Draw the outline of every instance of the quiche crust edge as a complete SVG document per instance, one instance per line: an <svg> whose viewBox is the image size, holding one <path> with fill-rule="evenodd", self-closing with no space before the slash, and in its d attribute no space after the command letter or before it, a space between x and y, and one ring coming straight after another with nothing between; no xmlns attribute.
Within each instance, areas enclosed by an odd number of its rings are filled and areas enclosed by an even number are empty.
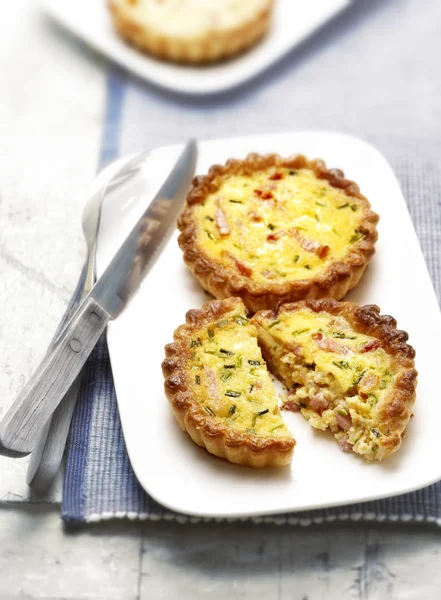
<svg viewBox="0 0 441 600"><path fill-rule="evenodd" d="M378 442L381 451L373 459L381 460L395 451L400 447L405 430L412 415L412 410L416 397L417 373L414 362L415 350L407 343L408 337L407 332L397 329L397 322L392 316L380 314L380 308L376 305L369 305L361 306L352 302L338 302L332 299L314 299L288 304L279 303L272 311L259 311L251 320L258 328L259 343L264 358L267 362L272 373L277 374L277 369L271 358L271 352L265 341L264 336L259 335L259 329L267 319L275 320L282 312L293 312L306 308L318 313L325 312L335 316L343 316L355 332L361 333L374 338L380 342L382 348L392 359L392 364L395 374L395 379L387 396L378 402L376 409L379 421L387 427L388 434L382 435Z"/></svg>
<svg viewBox="0 0 441 600"><path fill-rule="evenodd" d="M120 0L107 0L115 29L127 42L141 51L161 59L181 63L196 64L210 63L227 59L246 50L258 42L268 31L271 20L274 0L266 0L266 6L246 21L241 21L227 28L216 30L203 30L199 35L188 38L169 35L157 30L154 23L147 27L145 23L141 23L131 14L129 1L126 6L122 5Z"/></svg>
<svg viewBox="0 0 441 600"><path fill-rule="evenodd" d="M224 458L230 462L256 468L285 466L291 462L295 441L289 432L287 437L265 437L241 432L220 422L215 418L205 413L193 396L192 389L193 384L189 376L188 368L189 346L188 341L192 334L211 324L216 320L238 308L244 310L243 302L235 297L224 300L214 300L206 302L201 308L188 311L186 315L186 324L180 326L175 330L173 343L166 345L165 350L166 357L162 364L165 394L170 402L175 416L181 429L189 434L193 441L215 456Z"/></svg>
<svg viewBox="0 0 441 600"><path fill-rule="evenodd" d="M324 161L319 159L309 160L302 155L283 158L276 154L262 155L251 153L244 160L232 159L228 160L225 165L213 165L207 175L196 177L190 190L184 210L178 220L178 227L181 232L178 241L182 251L186 265L207 291L217 298L240 297L249 310L253 312L264 309L270 309L279 301L286 303L305 299L330 297L339 300L343 298L349 290L356 286L375 251L375 243L378 237L376 225L380 217L371 209L368 199L361 194L357 184L345 178L343 171L336 169L328 169ZM195 237L195 220L193 207L204 202L207 195L216 191L219 186L218 181L222 182L232 175L241 174L251 175L255 172L274 166L298 169L311 169L318 179L326 180L331 186L340 189L350 198L356 199L363 211L360 226L363 232L363 237L352 245L346 257L332 262L323 273L311 278L292 281L275 280L265 283L252 281L238 270L228 265L215 262L198 247Z"/></svg>

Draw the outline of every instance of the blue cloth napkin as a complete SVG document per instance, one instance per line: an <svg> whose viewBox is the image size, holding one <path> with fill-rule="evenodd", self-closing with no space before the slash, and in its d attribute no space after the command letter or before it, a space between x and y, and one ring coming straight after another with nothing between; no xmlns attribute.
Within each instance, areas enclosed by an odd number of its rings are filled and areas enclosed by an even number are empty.
<svg viewBox="0 0 441 600"><path fill-rule="evenodd" d="M124 154L193 137L221 137L227 135L305 129L332 129L361 136L375 144L390 160L400 180L439 299L440 295L441 183L441 121L439 117L441 38L437 29L441 18L441 4L436 0L426 0L423 11L419 0L403 0L399 3L358 0L340 20L327 27L265 75L236 91L208 98L187 98L158 90L113 68L109 71L107 105L100 166ZM121 429L106 342L103 337L88 362L68 441L62 508L62 518L69 523L88 522L111 518L199 520L171 512L158 504L141 489L130 466ZM390 499L336 508L255 518L259 522L310 524L333 520L422 521L441 523L441 482L419 491Z"/></svg>

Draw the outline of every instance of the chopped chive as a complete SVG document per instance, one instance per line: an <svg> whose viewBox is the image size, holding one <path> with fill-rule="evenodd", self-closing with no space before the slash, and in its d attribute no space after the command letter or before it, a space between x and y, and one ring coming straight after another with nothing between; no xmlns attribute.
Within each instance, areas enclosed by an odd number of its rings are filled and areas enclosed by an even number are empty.
<svg viewBox="0 0 441 600"><path fill-rule="evenodd" d="M213 410L208 406L205 406L204 409L210 416L215 416L215 414Z"/></svg>
<svg viewBox="0 0 441 600"><path fill-rule="evenodd" d="M259 417L260 416L261 416L265 414L269 413L269 409L267 408L262 410L257 413Z"/></svg>
<svg viewBox="0 0 441 600"><path fill-rule="evenodd" d="M279 320L273 321L269 326L269 328L271 328L280 323L280 318Z"/></svg>
<svg viewBox="0 0 441 600"><path fill-rule="evenodd" d="M238 204L242 204L242 201L230 199L229 202L232 203Z"/></svg>
<svg viewBox="0 0 441 600"><path fill-rule="evenodd" d="M243 363L243 359L242 356L239 355L237 359L237 366L240 367L241 367Z"/></svg>
<svg viewBox="0 0 441 600"><path fill-rule="evenodd" d="M274 230L275 228L275 224L274 226L271 222L270 224L269 222L268 227L270 230Z"/></svg>
<svg viewBox="0 0 441 600"><path fill-rule="evenodd" d="M248 393L251 393L254 387L254 385L251 385L248 391Z"/></svg>
<svg viewBox="0 0 441 600"><path fill-rule="evenodd" d="M341 360L339 361L332 361L332 363L336 366L341 369L349 369L351 368L348 362L346 361Z"/></svg>
<svg viewBox="0 0 441 600"><path fill-rule="evenodd" d="M253 375L254 375L256 370L255 368L251 368L250 370L250 374Z"/></svg>
<svg viewBox="0 0 441 600"><path fill-rule="evenodd" d="M270 433L272 433L277 430L283 428L284 426L285 425L281 424L275 427L270 430Z"/></svg>
<svg viewBox="0 0 441 600"><path fill-rule="evenodd" d="M249 320L244 317L240 316L236 316L235 319L236 323L241 324L239 325L245 326L249 324Z"/></svg>
<svg viewBox="0 0 441 600"><path fill-rule="evenodd" d="M229 410L229 414L233 415L234 413L235 415L236 409L236 404L235 406L234 404L230 406Z"/></svg>
<svg viewBox="0 0 441 600"><path fill-rule="evenodd" d="M258 360L247 360L248 364L252 365L256 365L257 366L261 364L262 363Z"/></svg>
<svg viewBox="0 0 441 600"><path fill-rule="evenodd" d="M300 402L299 405L301 408L307 408L307 405L304 403Z"/></svg>
<svg viewBox="0 0 441 600"><path fill-rule="evenodd" d="M297 175L297 171L291 170L289 171L289 175L293 176Z"/></svg>
<svg viewBox="0 0 441 600"><path fill-rule="evenodd" d="M333 337L335 338L342 339L348 339L352 340L357 339L356 336L351 336L347 335L344 333L334 331L333 333Z"/></svg>
<svg viewBox="0 0 441 600"><path fill-rule="evenodd" d="M349 205L349 203L347 202L339 206L338 207L339 211L341 209L347 208Z"/></svg>
<svg viewBox="0 0 441 600"><path fill-rule="evenodd" d="M196 375L195 379L195 383L198 385L200 385L200 382L201 380L199 375Z"/></svg>
<svg viewBox="0 0 441 600"><path fill-rule="evenodd" d="M220 377L223 382L227 382L228 381L232 378L233 374L232 371L224 371L226 372L222 372Z"/></svg>
<svg viewBox="0 0 441 600"><path fill-rule="evenodd" d="M357 386L359 384L363 377L366 372L366 370L365 370L354 380L352 385L355 386Z"/></svg>
<svg viewBox="0 0 441 600"><path fill-rule="evenodd" d="M233 356L234 354L235 353L228 350L221 348L219 351L221 354L229 356Z"/></svg>
<svg viewBox="0 0 441 600"><path fill-rule="evenodd" d="M318 222L320 222L320 220L317 214L315 214L315 220Z"/></svg>
<svg viewBox="0 0 441 600"><path fill-rule="evenodd" d="M212 234L209 230L205 229L205 231L207 235L210 238L208 239L214 240L214 236Z"/></svg>
<svg viewBox="0 0 441 600"><path fill-rule="evenodd" d="M339 232L334 228L332 228L333 233L339 237L341 237Z"/></svg>
<svg viewBox="0 0 441 600"><path fill-rule="evenodd" d="M351 206L351 210L354 212L356 212L358 208L359 207L355 204L352 204Z"/></svg>
<svg viewBox="0 0 441 600"><path fill-rule="evenodd" d="M309 327L304 329L300 329L292 331L292 335L296 336L304 333L310 331Z"/></svg>
<svg viewBox="0 0 441 600"><path fill-rule="evenodd" d="M362 230L356 229L354 235L350 238L349 243L354 243L362 239L366 234Z"/></svg>
<svg viewBox="0 0 441 600"><path fill-rule="evenodd" d="M326 205L326 204L316 201L315 204L321 207L327 206Z"/></svg>
<svg viewBox="0 0 441 600"><path fill-rule="evenodd" d="M304 266L304 268L310 270L311 268L312 267L308 264Z"/></svg>
<svg viewBox="0 0 441 600"><path fill-rule="evenodd" d="M380 437L381 434L380 433L376 428L372 428L371 431L377 438Z"/></svg>
<svg viewBox="0 0 441 600"><path fill-rule="evenodd" d="M197 340L191 340L190 344L190 348L199 347L197 346L202 346L202 342L201 342L200 338L197 338Z"/></svg>
<svg viewBox="0 0 441 600"><path fill-rule="evenodd" d="M225 321L222 321L216 324L217 328L218 326L219 328L224 326L228 324L228 320L223 320Z"/></svg>
<svg viewBox="0 0 441 600"><path fill-rule="evenodd" d="M225 392L225 396L232 397L236 398L241 396L241 392L236 391L232 390L228 390Z"/></svg>
<svg viewBox="0 0 441 600"><path fill-rule="evenodd" d="M297 263L299 259L299 255L295 255L293 262L296 263Z"/></svg>
<svg viewBox="0 0 441 600"><path fill-rule="evenodd" d="M214 222L214 219L211 217L207 215L206 217L205 215L205 219L210 220L208 221Z"/></svg>
<svg viewBox="0 0 441 600"><path fill-rule="evenodd" d="M337 411L340 415L345 416L347 416L347 411L343 409L337 409Z"/></svg>
<svg viewBox="0 0 441 600"><path fill-rule="evenodd" d="M234 364L230 364L228 365L224 365L224 368L227 369L235 369L236 367L236 365Z"/></svg>
<svg viewBox="0 0 441 600"><path fill-rule="evenodd" d="M213 338L214 336L214 331L211 329L209 329L207 330L209 338Z"/></svg>

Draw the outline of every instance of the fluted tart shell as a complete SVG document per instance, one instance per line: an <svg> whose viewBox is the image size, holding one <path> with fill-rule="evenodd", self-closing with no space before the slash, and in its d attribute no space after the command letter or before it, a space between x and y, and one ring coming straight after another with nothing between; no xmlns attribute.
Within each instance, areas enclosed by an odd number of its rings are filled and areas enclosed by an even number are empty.
<svg viewBox="0 0 441 600"><path fill-rule="evenodd" d="M295 441L284 423L280 414L277 399L257 342L256 329L247 319L246 310L241 300L236 298L206 302L201 309L189 311L186 316L186 323L177 328L174 334L174 342L165 347L166 357L162 364L165 381L165 392L181 429L189 434L194 442L212 454L234 463L256 468L285 466L291 461Z"/></svg>
<svg viewBox="0 0 441 600"><path fill-rule="evenodd" d="M121 37L141 51L164 60L193 64L209 63L230 58L256 44L266 33L270 25L274 0L219 0L211 2L202 2L193 0L107 0L115 28Z"/></svg>
<svg viewBox="0 0 441 600"><path fill-rule="evenodd" d="M416 394L417 374L414 363L415 351L407 342L408 334L397 329L397 322L393 317L380 314L380 309L375 305L360 306L350 302L336 302L332 298L277 305L273 310L257 312L251 320L256 327L263 356L272 372L291 390L286 408L301 412L315 428L332 431L343 450L357 453L367 460L382 460L399 448L411 416Z"/></svg>
<svg viewBox="0 0 441 600"><path fill-rule="evenodd" d="M309 160L301 155L283 158L275 154L266 155L250 154L243 160L229 159L225 165L213 165L206 176L195 177L185 208L178 221L180 245L186 265L207 291L217 298L240 297L250 311L270 309L279 301L286 303L310 298L330 297L340 300L358 283L376 248L378 215L371 210L370 202L361 194L357 184L345 178L341 170L327 168L322 160Z"/></svg>

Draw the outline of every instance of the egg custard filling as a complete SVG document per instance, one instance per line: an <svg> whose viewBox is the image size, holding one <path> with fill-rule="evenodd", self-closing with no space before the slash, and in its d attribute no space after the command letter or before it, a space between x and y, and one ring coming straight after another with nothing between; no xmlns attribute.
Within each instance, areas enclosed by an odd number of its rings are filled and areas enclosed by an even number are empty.
<svg viewBox="0 0 441 600"><path fill-rule="evenodd" d="M221 182L220 187L208 195L203 203L195 206L196 243L211 260L227 264L255 282L266 282L277 279L288 281L310 279L325 271L331 262L343 258L355 243L361 241L366 233L362 225L362 208L357 198L348 197L344 190L333 186L325 179L319 179L312 169L306 168L295 169L281 166L272 166L247 174L232 174Z"/></svg>
<svg viewBox="0 0 441 600"><path fill-rule="evenodd" d="M188 433L197 444L204 447L211 453L235 463L256 467L270 467L286 465L290 462L295 442L281 417L277 398L257 341L256 327L249 322L242 300L235 298L208 302L200 309L187 312L187 322L175 331L173 344L166 345L166 358L162 364L165 381L165 390L181 428Z"/></svg>
<svg viewBox="0 0 441 600"><path fill-rule="evenodd" d="M284 407L295 412L300 411L313 427L322 430L331 430L343 451L359 453L367 460L380 460L399 446L400 438L390 444L391 424L390 418L394 413L405 420L404 428L410 416L406 406L394 405L392 396L397 376L394 358L384 350L379 339L354 329L343 314L331 314L325 311L317 312L306 306L293 310L282 310L275 316L267 311L256 314L252 321L257 325L259 339L270 368L282 381L290 391ZM413 372L409 380L409 394L414 392ZM395 407L385 411L388 402ZM402 336L407 334L397 332Z"/></svg>
<svg viewBox="0 0 441 600"><path fill-rule="evenodd" d="M260 436L285 437L290 435L281 417L275 392L258 344L256 330L242 311L224 317L195 332L188 341L190 352L188 364L189 375L193 382L192 390L195 399L207 415L239 431Z"/></svg>

